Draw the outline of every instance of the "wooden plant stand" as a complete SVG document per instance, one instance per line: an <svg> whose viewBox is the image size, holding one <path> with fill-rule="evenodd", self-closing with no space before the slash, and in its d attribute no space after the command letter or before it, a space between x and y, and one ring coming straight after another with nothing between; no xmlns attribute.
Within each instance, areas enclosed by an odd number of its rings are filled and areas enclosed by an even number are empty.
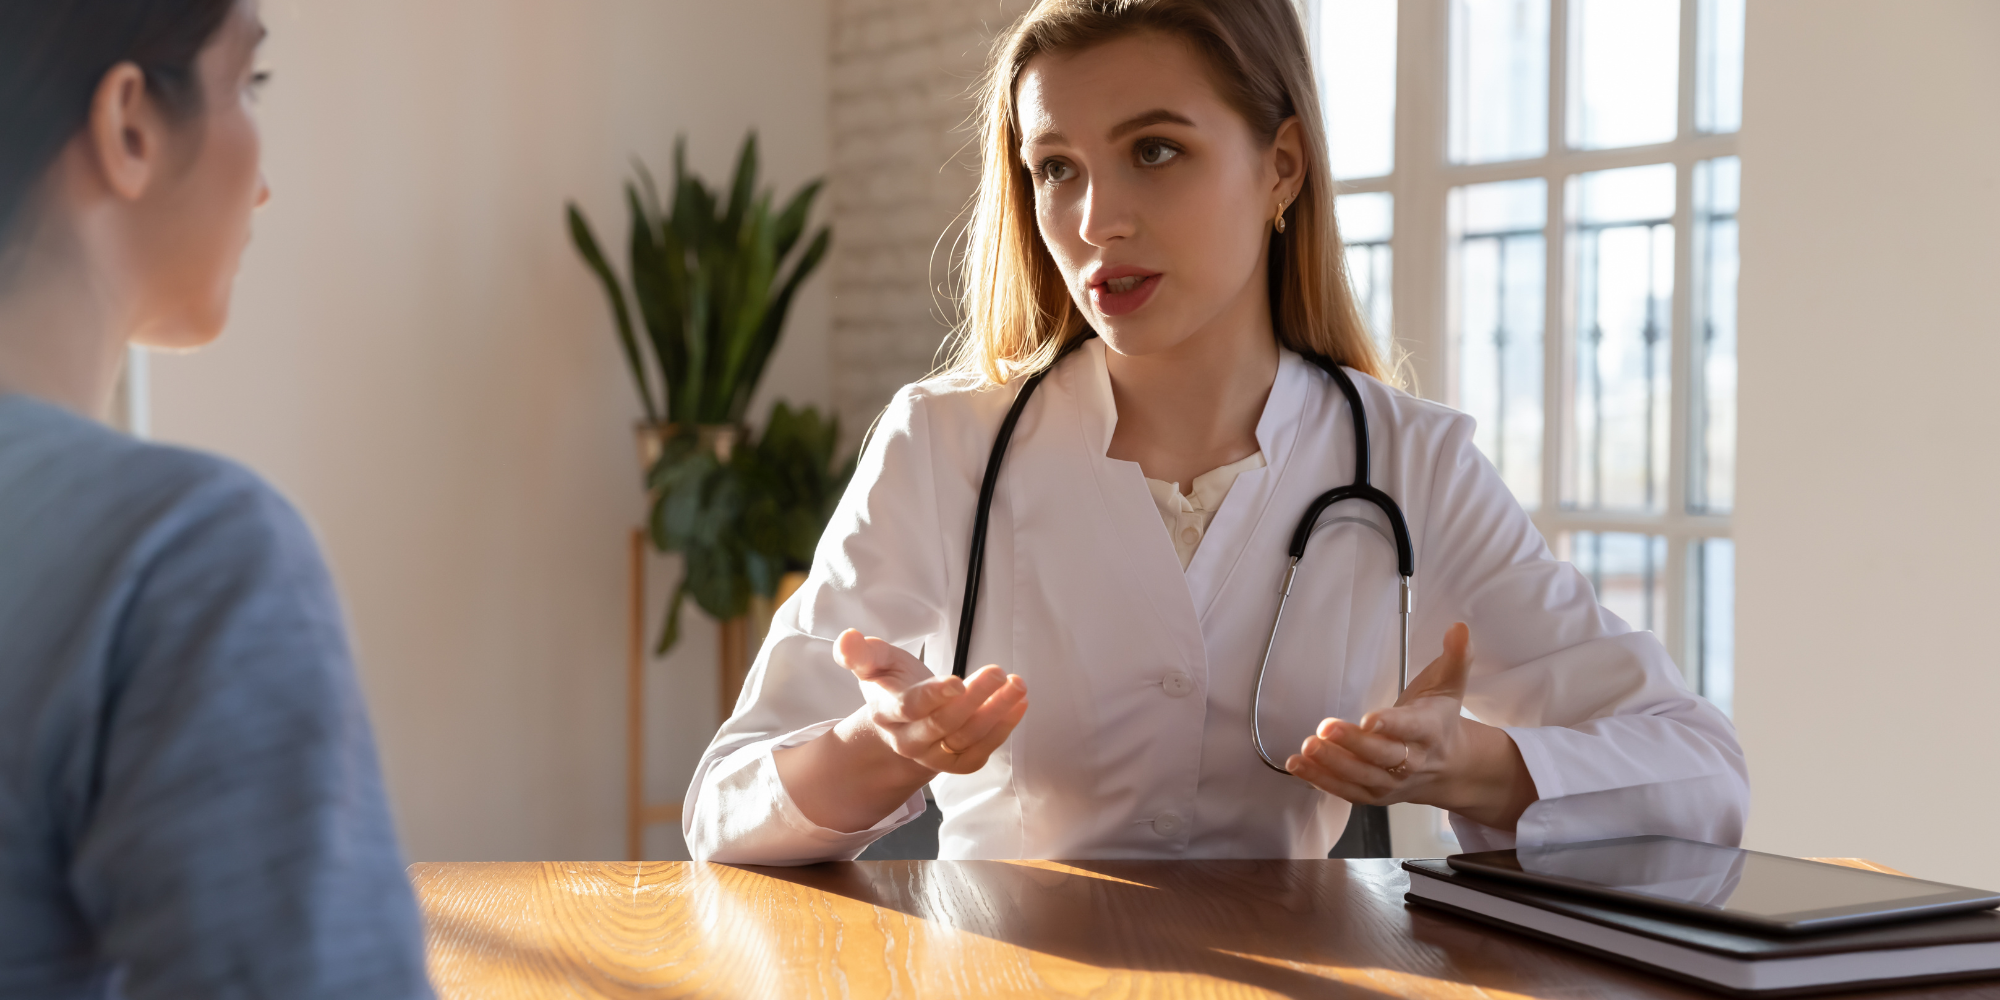
<svg viewBox="0 0 2000 1000"><path fill-rule="evenodd" d="M643 861L645 831L652 826L681 821L683 802L646 802L645 707L645 673L648 662L646 562L650 539L644 528L634 528L629 535L629 603L628 607L626 849L628 861ZM773 600L753 597L751 614L718 623L718 726L731 715L755 654L775 608L804 582L805 573L786 573ZM752 619L762 624L753 636Z"/></svg>
<svg viewBox="0 0 2000 1000"><path fill-rule="evenodd" d="M646 558L649 537L643 528L634 528L629 537L628 675L626 852L628 860L637 861L644 855L644 832L649 826L680 821L682 802L647 803L645 799L645 670L647 663L646 621Z"/></svg>

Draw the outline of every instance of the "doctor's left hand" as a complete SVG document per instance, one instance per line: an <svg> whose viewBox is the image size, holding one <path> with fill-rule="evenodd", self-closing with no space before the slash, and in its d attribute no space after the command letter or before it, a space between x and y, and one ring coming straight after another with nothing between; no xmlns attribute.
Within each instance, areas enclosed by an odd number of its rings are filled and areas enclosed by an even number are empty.
<svg viewBox="0 0 2000 1000"><path fill-rule="evenodd" d="M1512 831L1523 811L1537 799L1534 782L1514 742L1503 730L1465 718L1461 713L1469 664L1469 628L1460 622L1445 633L1443 654L1414 678L1394 707L1365 715L1358 723L1328 717L1286 762L1286 770L1329 793L1358 804L1384 805L1396 802L1416 802L1440 807L1492 828Z"/></svg>

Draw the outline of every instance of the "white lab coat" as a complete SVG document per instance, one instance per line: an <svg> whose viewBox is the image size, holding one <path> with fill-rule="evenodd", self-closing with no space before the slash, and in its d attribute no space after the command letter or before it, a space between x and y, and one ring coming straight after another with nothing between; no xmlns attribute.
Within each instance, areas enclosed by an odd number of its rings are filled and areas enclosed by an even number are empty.
<svg viewBox="0 0 2000 1000"><path fill-rule="evenodd" d="M1026 679L1030 707L1017 729L979 772L935 780L942 858L1323 858L1344 828L1350 804L1261 764L1248 739L1251 688L1275 608L1289 537L1311 499L1353 478L1352 420L1338 387L1300 356L1286 351L1255 433L1268 465L1239 476L1184 573L1137 464L1106 457L1116 417L1101 341L1091 341L1052 371L1020 418L996 491L970 666L996 663ZM1435 659L1451 623L1468 621L1474 647L1466 709L1514 738L1541 795L1510 834L1451 816L1468 851L1659 832L1734 845L1743 832L1748 796L1746 762L1728 719L1688 689L1660 642L1599 607L1584 576L1551 556L1540 534L1473 443L1471 418L1355 374L1371 425L1373 481L1403 506L1417 553L1411 671ZM683 829L693 858L783 865L849 858L926 808L920 793L870 829L843 833L804 817L779 780L771 752L811 740L864 703L858 682L831 658L831 640L850 626L919 654L937 674L950 673L977 492L995 433L1017 390L933 380L904 388L883 415L821 543L808 582L780 608L735 709L705 753L688 790ZM1395 700L1398 615L1394 549L1375 508L1355 501L1329 509L1302 562L1263 692L1265 744L1282 759L1326 716L1356 719Z"/></svg>

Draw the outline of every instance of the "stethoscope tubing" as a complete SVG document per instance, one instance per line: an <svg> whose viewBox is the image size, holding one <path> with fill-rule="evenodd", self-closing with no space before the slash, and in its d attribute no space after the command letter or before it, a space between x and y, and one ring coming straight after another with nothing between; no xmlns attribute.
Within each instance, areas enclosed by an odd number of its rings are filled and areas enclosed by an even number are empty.
<svg viewBox="0 0 2000 1000"><path fill-rule="evenodd" d="M1371 457L1370 436L1365 407L1351 378L1337 362L1318 354L1307 354L1303 357L1328 374L1347 400L1354 428L1355 470L1351 484L1324 492L1310 504L1296 527L1288 549L1289 560L1280 589L1280 600L1253 685L1251 739L1261 761L1272 771L1289 774L1267 751L1261 739L1261 691L1296 571L1323 512L1340 501L1357 500L1377 506L1389 522L1397 555L1399 583L1399 618L1398 701L1408 686L1409 670L1414 549L1404 515L1393 499L1370 483Z"/></svg>
<svg viewBox="0 0 2000 1000"><path fill-rule="evenodd" d="M1331 505L1353 499L1376 506L1389 521L1397 554L1400 587L1398 699L1408 687L1414 551L1404 514L1392 498L1369 483L1370 441L1365 408L1355 384L1336 361L1316 354L1304 354L1306 359L1330 375L1348 402L1354 428L1355 471L1352 483L1323 492L1306 510L1292 536L1277 609L1253 685L1251 739L1262 762L1273 771L1289 773L1269 755L1261 739L1261 690L1297 569L1321 514ZM965 678L975 619L992 504L1004 458L1015 429L1028 402L1047 374L1065 357L1097 334L1087 329L1067 343L1048 366L1025 379L999 429L982 480L968 553L967 576L953 658L953 676Z"/></svg>
<svg viewBox="0 0 2000 1000"><path fill-rule="evenodd" d="M1289 596L1299 559L1293 558L1288 562L1280 592L1280 598L1262 658L1259 664L1253 688L1251 732L1253 743L1261 760L1269 769L1281 773L1290 773L1269 754L1261 740L1261 688ZM1399 575L1400 590L1399 609L1399 665L1397 694L1399 700L1408 686L1411 598L1411 577Z"/></svg>

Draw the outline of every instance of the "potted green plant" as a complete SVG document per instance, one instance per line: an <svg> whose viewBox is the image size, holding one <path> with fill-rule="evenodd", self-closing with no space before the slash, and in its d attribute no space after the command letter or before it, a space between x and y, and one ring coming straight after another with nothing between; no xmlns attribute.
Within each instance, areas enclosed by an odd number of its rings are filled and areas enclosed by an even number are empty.
<svg viewBox="0 0 2000 1000"><path fill-rule="evenodd" d="M657 650L662 653L677 640L682 599L689 596L720 623L742 618L753 595L772 597L785 571L803 568L853 465L833 467L839 425L811 408L774 407L761 439L753 439L744 421L751 399L778 342L793 298L827 254L832 235L826 226L805 239L808 216L823 181L810 181L775 211L772 191L758 191L758 149L754 131L742 145L726 198L685 169L685 139L676 143L670 205L663 206L652 176L641 163L625 189L630 225L627 266L640 323L635 326L627 295L585 216L573 202L567 208L572 243L605 289L623 352L645 415L638 437L653 504L649 530L655 547L684 556L687 571L671 599Z"/></svg>
<svg viewBox="0 0 2000 1000"><path fill-rule="evenodd" d="M824 418L811 406L798 409L776 402L760 436L741 445L725 458L685 437L670 439L650 478L656 497L649 526L655 544L663 550L683 553L687 566L681 589L709 614L725 621L745 614L753 597L773 598L787 574L802 573L810 567L814 548L855 467L853 456L836 468L835 455L839 437L838 418ZM662 651L677 639L677 598L659 645Z"/></svg>

